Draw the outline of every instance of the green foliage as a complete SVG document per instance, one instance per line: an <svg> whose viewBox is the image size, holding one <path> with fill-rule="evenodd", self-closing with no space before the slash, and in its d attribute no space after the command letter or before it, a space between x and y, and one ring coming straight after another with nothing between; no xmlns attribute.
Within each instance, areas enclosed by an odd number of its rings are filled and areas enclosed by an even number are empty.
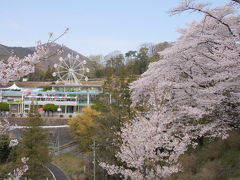
<svg viewBox="0 0 240 180"><path fill-rule="evenodd" d="M5 134L1 134L0 137L0 164L4 163L7 160L10 153L11 149L9 146L10 141L9 136Z"/></svg>
<svg viewBox="0 0 240 180"><path fill-rule="evenodd" d="M104 71L105 76L110 76L112 75L117 76L121 76L121 74L126 73L124 74L129 76L136 75L140 75L146 71L150 63L153 62L160 61L158 60L162 59L158 53L171 45L170 43L164 42L165 43L153 44L146 44L142 45L139 51L133 51L131 50L126 53L125 52L125 56L119 52L115 52L111 53L105 57L106 63L106 65ZM94 72L98 73L97 77L101 77L99 76L102 75L104 69L98 69Z"/></svg>
<svg viewBox="0 0 240 180"><path fill-rule="evenodd" d="M57 111L57 106L54 104L46 104L43 106L43 110L46 111Z"/></svg>
<svg viewBox="0 0 240 180"><path fill-rule="evenodd" d="M162 59L159 55L158 52L160 52L171 45L171 44L167 42L162 42L164 43L154 44L146 44L142 45L139 51L129 51L125 54L126 60L125 59L126 63L125 68L126 68L128 73L130 74L139 75L146 71L150 63L158 61Z"/></svg>
<svg viewBox="0 0 240 180"><path fill-rule="evenodd" d="M0 102L0 111L9 111L9 104L5 102Z"/></svg>
<svg viewBox="0 0 240 180"><path fill-rule="evenodd" d="M56 109L58 108L55 104L46 104L43 106L43 110L46 112L48 112L48 116L49 116L49 112L53 112L52 113L58 110Z"/></svg>
<svg viewBox="0 0 240 180"><path fill-rule="evenodd" d="M80 146L81 150L85 151L89 151L89 147L91 143L92 144L94 138L94 134L93 129L94 131L94 125L93 121L96 117L100 116L100 113L93 109L89 107L85 108L83 108L82 113L76 117L73 118L69 120L69 125L73 136L80 144Z"/></svg>
<svg viewBox="0 0 240 180"><path fill-rule="evenodd" d="M203 141L206 143L196 149L191 149L180 158L180 163L182 164L183 172L178 173L164 179L171 180L180 180L191 179L200 180L204 179L213 180L219 179L217 180L234 179L240 179L240 175L239 171L240 167L240 131L235 131L230 133L230 137L225 140L218 139L212 142L210 141Z"/></svg>
<svg viewBox="0 0 240 180"><path fill-rule="evenodd" d="M44 86L43 89L43 91L47 91L52 90L52 87L50 86Z"/></svg>
<svg viewBox="0 0 240 180"><path fill-rule="evenodd" d="M107 162L111 164L117 164L122 165L115 156L115 153L120 150L116 144L121 142L116 141L118 138L117 132L119 132L121 127L123 123L128 121L135 115L130 107L131 103L129 90L128 85L133 79L127 78L122 73L121 76L113 78L112 77L108 77L103 87L104 93L98 96L98 100L93 107L95 109L99 112L101 112L101 116L94 117L94 136L96 140L97 148L96 152L97 156L97 161L102 162ZM104 176L104 173L100 167L97 167L97 173L99 177ZM115 176L111 178L121 179L119 176ZM93 167L89 167L90 170Z"/></svg>
<svg viewBox="0 0 240 180"><path fill-rule="evenodd" d="M95 74L96 78L99 78L104 77L105 72L104 74L104 68L103 67L101 68L96 69Z"/></svg>
<svg viewBox="0 0 240 180"><path fill-rule="evenodd" d="M25 175L29 178L32 178L40 175L43 171L42 165L48 162L49 162L48 151L48 143L47 134L46 130L39 127L39 126L43 125L43 121L40 118L39 114L37 110L37 107L32 105L30 109L30 111L28 115L28 119L25 125L26 126L28 126L28 128L22 130L22 139L17 147L18 155L19 158L24 157L28 157L29 159L28 163L29 169Z"/></svg>

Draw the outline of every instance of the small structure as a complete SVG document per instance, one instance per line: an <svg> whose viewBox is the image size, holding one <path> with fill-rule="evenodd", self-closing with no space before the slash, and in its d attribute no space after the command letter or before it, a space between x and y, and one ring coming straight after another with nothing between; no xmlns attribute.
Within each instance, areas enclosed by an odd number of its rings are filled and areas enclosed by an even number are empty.
<svg viewBox="0 0 240 180"><path fill-rule="evenodd" d="M13 85L7 88L3 88L6 90L13 91L21 91L22 88L18 87L15 83L14 81Z"/></svg>

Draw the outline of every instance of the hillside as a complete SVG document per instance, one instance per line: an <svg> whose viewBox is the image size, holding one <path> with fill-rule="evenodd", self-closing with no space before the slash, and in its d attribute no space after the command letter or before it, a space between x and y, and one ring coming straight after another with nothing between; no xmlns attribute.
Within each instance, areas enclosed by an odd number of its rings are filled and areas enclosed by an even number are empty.
<svg viewBox="0 0 240 180"><path fill-rule="evenodd" d="M5 46L0 44L0 59L6 60L12 53L21 58L22 58L27 55L30 54L32 54L34 52L31 48L17 47L11 47Z"/></svg>
<svg viewBox="0 0 240 180"><path fill-rule="evenodd" d="M191 149L183 155L181 156L180 161L181 166L182 164L183 171L163 179L166 180L184 180L188 179L195 180L239 180L240 178L240 131L233 131L230 133L230 137L224 140L218 139L212 142L205 139L203 145L195 149Z"/></svg>
<svg viewBox="0 0 240 180"><path fill-rule="evenodd" d="M21 58L28 55L28 54L32 54L34 51L34 47L10 47L3 45L0 44L0 58L5 60L12 54L13 54L20 57ZM55 63L59 63L58 62L60 56L65 57L66 57L68 53L75 55L73 56L79 55L80 57L80 59L84 59L86 57L81 54L67 47L64 47L63 49L63 53L60 54L49 58L48 60L42 62L41 64L41 68L46 69L48 69L47 68L49 64L52 68ZM49 54L56 52L56 50L61 48L61 45L57 44L54 46L49 48Z"/></svg>
<svg viewBox="0 0 240 180"><path fill-rule="evenodd" d="M84 56L80 53L69 48L64 46L63 48L63 52L61 54L54 56L51 57L47 60L43 61L40 63L36 65L36 69L42 71L46 71L49 65L52 69L53 67L53 65L59 63L59 57L67 57L68 53L69 54L75 55L73 56L79 55L81 60L86 59L87 63L86 67L87 66L90 69L90 73L87 75L90 77L94 77L95 69L97 68L98 64L95 62L90 60ZM32 54L34 51L34 47L10 47L3 45L0 44L0 60L5 60L12 54L13 54L20 57L21 58L28 55L28 54ZM49 48L49 54L52 54L57 51L56 50L61 48L61 45L57 44L54 46Z"/></svg>

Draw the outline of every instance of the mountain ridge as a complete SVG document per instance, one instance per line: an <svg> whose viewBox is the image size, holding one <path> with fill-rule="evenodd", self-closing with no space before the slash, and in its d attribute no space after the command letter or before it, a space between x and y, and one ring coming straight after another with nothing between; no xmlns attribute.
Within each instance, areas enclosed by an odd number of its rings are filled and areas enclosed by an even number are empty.
<svg viewBox="0 0 240 180"><path fill-rule="evenodd" d="M36 71L40 71L46 72L48 69L49 66L52 69L54 69L54 64L58 64L59 62L59 58L61 57L65 58L69 54L73 55L74 56L79 55L81 61L85 59L87 62L86 67L90 69L90 72L86 75L91 78L96 76L95 75L96 70L99 65L97 62L90 60L85 56L80 53L65 46L62 47L62 46L56 43L52 46L49 48L49 54L53 54L58 49L63 48L63 52L60 54L53 56L48 59L44 60L37 64L36 65ZM30 54L34 53L35 47L13 47L7 46L0 44L0 61L6 61L11 55L15 55L21 58L22 58Z"/></svg>
<svg viewBox="0 0 240 180"><path fill-rule="evenodd" d="M28 55L29 54L33 54L34 52L34 48L36 47L12 47L1 44L0 45L0 60L5 60L12 55L15 55L21 58L22 58ZM41 62L41 64L39 67L40 69L45 70L47 69L50 64L51 69L55 63L58 63L59 57L66 57L69 53L75 56L78 55L79 55L81 60L85 59L87 58L80 53L65 46L63 47L63 51L61 54L54 56L53 56L46 60ZM49 49L49 55L57 51L55 50L62 48L62 46L58 44L54 44L54 46L51 46Z"/></svg>

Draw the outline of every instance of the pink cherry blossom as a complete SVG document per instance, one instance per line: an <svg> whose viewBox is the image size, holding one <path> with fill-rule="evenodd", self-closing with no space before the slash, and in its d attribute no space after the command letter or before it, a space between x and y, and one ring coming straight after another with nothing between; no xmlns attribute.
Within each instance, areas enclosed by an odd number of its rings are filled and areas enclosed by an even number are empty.
<svg viewBox="0 0 240 180"><path fill-rule="evenodd" d="M195 4L193 0L184 0L178 7L171 11L173 14L180 13L187 10L199 12L206 16L199 22L193 22L189 24L187 28L179 29L181 35L174 45L160 53L164 59L150 64L148 70L142 74L140 79L132 83L130 87L131 91L132 107L141 106L145 107L146 111L138 114L135 118L129 122L124 124L119 135L122 144L119 145L120 149L115 156L125 164L125 167L120 167L115 165L111 165L106 162L101 162L100 166L108 171L109 174L122 174L123 176L138 180L145 179L159 179L181 170L181 164L178 163L179 156L185 153L189 146L195 147L198 145L198 139L205 137L214 138L219 137L224 139L228 137L228 131L239 127L240 75L240 20L239 9L233 3L229 3L219 8L210 9L207 4Z"/></svg>

